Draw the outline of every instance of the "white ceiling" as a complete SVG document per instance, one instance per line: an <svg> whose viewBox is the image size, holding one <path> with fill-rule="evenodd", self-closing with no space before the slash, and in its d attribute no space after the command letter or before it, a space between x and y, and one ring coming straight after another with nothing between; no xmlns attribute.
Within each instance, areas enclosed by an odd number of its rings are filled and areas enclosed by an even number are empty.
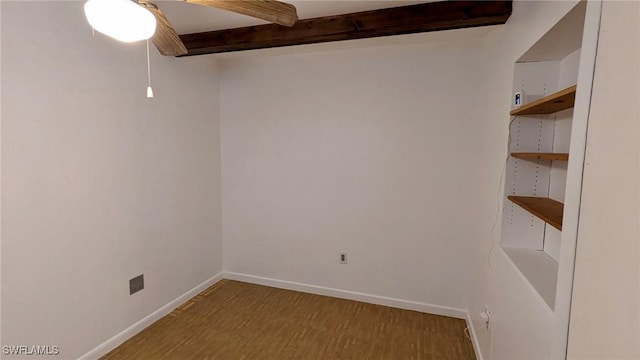
<svg viewBox="0 0 640 360"><path fill-rule="evenodd" d="M161 0L155 2L161 9L174 26L178 34L208 31L264 24L267 22L225 11L173 0ZM367 1L357 0L284 0L297 8L299 18L302 19L378 9L424 3L429 1L381 0L371 0Z"/></svg>

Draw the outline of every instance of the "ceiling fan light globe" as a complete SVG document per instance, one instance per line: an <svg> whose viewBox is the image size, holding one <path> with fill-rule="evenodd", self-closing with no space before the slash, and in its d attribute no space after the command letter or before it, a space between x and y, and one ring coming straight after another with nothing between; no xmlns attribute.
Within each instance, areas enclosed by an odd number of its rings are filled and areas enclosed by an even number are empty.
<svg viewBox="0 0 640 360"><path fill-rule="evenodd" d="M148 39L154 35L156 27L156 19L154 15L144 8L130 0L90 0L85 3L84 7L85 15L89 23L95 30L122 42L133 42Z"/></svg>

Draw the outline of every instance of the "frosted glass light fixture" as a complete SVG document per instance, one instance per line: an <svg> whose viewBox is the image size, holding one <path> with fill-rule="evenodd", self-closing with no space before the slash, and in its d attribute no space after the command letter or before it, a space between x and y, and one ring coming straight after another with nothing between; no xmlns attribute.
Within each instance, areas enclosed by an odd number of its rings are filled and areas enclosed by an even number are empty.
<svg viewBox="0 0 640 360"><path fill-rule="evenodd" d="M156 25L156 18L152 13L136 3L130 0L90 0L85 3L84 7L85 15L89 23L95 30L122 42L133 42L148 39L155 33Z"/></svg>

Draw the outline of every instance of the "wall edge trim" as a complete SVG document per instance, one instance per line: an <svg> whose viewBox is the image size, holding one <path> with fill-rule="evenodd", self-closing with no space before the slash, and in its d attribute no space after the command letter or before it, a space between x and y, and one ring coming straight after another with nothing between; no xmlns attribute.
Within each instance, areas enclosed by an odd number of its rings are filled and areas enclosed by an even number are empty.
<svg viewBox="0 0 640 360"><path fill-rule="evenodd" d="M479 343L476 332L470 313L466 310L466 318L465 318L469 335L470 335L470 339L472 343L477 360L484 360L484 358L480 348Z"/></svg>

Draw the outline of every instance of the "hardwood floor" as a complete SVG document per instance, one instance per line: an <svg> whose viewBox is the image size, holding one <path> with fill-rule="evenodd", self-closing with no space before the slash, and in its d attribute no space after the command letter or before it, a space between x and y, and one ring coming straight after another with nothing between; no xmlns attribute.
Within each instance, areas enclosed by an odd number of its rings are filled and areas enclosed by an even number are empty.
<svg viewBox="0 0 640 360"><path fill-rule="evenodd" d="M378 359L475 359L471 342L465 336L465 321L458 319L316 295L227 280L221 280L103 357L104 360L127 359Z"/></svg>

